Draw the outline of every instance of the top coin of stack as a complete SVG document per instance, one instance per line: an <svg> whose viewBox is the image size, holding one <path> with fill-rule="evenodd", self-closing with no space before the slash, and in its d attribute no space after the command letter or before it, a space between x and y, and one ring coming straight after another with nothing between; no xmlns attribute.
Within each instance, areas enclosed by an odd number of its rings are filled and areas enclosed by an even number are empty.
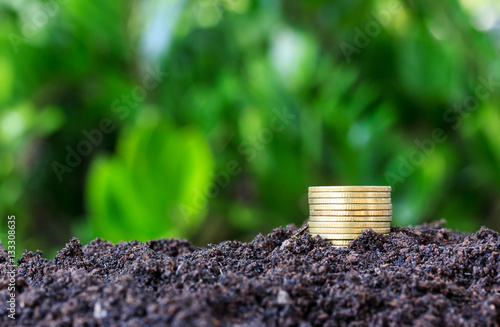
<svg viewBox="0 0 500 327"><path fill-rule="evenodd" d="M330 241L335 246L347 246L349 242L358 237L364 230L371 229L377 232L387 234L390 232L390 226L392 219L391 186L316 186L314 187L309 187L308 199L309 203L310 215L308 225L309 232L314 236L318 235L323 238Z"/></svg>

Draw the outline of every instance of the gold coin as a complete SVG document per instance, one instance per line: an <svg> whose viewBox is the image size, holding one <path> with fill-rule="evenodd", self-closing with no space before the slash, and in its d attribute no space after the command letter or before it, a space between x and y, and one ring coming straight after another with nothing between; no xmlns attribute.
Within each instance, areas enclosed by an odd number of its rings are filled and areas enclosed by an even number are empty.
<svg viewBox="0 0 500 327"><path fill-rule="evenodd" d="M309 192L335 192L333 191L340 192L391 192L391 186L313 186L308 188Z"/></svg>
<svg viewBox="0 0 500 327"><path fill-rule="evenodd" d="M342 211L349 210L392 210L392 204L310 204L309 207L310 210L344 210Z"/></svg>
<svg viewBox="0 0 500 327"><path fill-rule="evenodd" d="M311 233L312 237L319 236L324 239L331 240L353 240L362 235L360 234L362 233L348 234L325 234Z"/></svg>
<svg viewBox="0 0 500 327"><path fill-rule="evenodd" d="M313 228L309 227L308 229L311 234L348 234L361 233L369 229L371 229L375 232L380 233L389 233L390 231L390 227L380 228Z"/></svg>
<svg viewBox="0 0 500 327"><path fill-rule="evenodd" d="M309 204L391 204L391 198L332 198L334 199L328 198L309 198Z"/></svg>
<svg viewBox="0 0 500 327"><path fill-rule="evenodd" d="M309 228L385 228L390 227L390 222L321 222L309 221L308 224Z"/></svg>
<svg viewBox="0 0 500 327"><path fill-rule="evenodd" d="M309 218L309 222L326 222L330 223L343 222L354 222L358 223L369 222L392 222L392 216L369 216L371 217L363 216L311 216Z"/></svg>
<svg viewBox="0 0 500 327"><path fill-rule="evenodd" d="M392 216L392 210L349 210L345 211L335 210L310 210L310 216L364 216L368 217L375 216Z"/></svg>
<svg viewBox="0 0 500 327"><path fill-rule="evenodd" d="M348 244L352 241L346 240L327 240L330 242L334 245L337 246L345 246L350 245Z"/></svg>
<svg viewBox="0 0 500 327"><path fill-rule="evenodd" d="M316 198L391 198L391 192L309 192L308 195L309 199Z"/></svg>

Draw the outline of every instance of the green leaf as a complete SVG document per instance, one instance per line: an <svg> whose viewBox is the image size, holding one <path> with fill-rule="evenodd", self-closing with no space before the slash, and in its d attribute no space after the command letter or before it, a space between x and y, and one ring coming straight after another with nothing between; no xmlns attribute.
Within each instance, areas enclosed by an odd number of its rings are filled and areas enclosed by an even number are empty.
<svg viewBox="0 0 500 327"><path fill-rule="evenodd" d="M213 159L207 143L202 135L192 128L176 129L166 124L154 125L148 126L136 126L121 136L117 156L110 159L100 158L93 163L88 177L87 198L92 227L96 235L114 241L135 239L144 240L161 237L188 237L194 233L201 222L208 197L203 195L200 201L194 204L193 199L198 193L202 194L211 184L210 174L213 168ZM182 213L182 205L193 208L187 215Z"/></svg>

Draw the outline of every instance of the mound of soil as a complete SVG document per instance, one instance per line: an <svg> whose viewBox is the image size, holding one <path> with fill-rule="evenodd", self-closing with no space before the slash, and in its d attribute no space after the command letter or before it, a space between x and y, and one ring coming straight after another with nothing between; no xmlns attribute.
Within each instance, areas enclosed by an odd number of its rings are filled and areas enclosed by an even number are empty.
<svg viewBox="0 0 500 327"><path fill-rule="evenodd" d="M347 248L334 248L319 238L313 238L307 233L292 239L296 227L279 228L265 236L259 235L250 243L230 241L204 248L196 248L185 240L155 240L144 243L134 241L113 245L98 238L84 247L75 237L51 260L44 259L40 253L25 252L19 261L17 284L17 320L9 322L4 304L0 309L0 325L11 323L24 326L225 326L427 326L499 326L500 319L500 235L484 227L474 234L457 233L434 224L410 228L393 227L388 237L367 230ZM0 298L8 299L7 278L3 273L0 280ZM0 256L0 269L5 272L7 255L3 247Z"/></svg>

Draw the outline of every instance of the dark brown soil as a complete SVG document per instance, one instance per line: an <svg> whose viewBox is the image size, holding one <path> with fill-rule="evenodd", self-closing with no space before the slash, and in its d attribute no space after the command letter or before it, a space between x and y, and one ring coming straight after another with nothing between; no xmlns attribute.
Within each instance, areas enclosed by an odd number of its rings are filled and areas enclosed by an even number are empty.
<svg viewBox="0 0 500 327"><path fill-rule="evenodd" d="M19 262L19 276L17 280L17 318L14 324L26 326L211 326L442 326L498 326L500 322L500 239L498 232L483 228L474 234L455 233L435 224L421 226L415 229L395 227L388 238L368 230L346 249L337 249L307 233L289 241L296 228L278 229L266 236L258 235L250 244L230 241L200 249L183 240L155 240L147 243L129 242L116 245L97 239L83 247L75 237L52 261L42 258L40 253L25 252ZM7 300L7 277L3 273L0 280L0 297ZM0 325L11 325L3 302L0 311ZM2 247L0 267L5 272L6 254Z"/></svg>

